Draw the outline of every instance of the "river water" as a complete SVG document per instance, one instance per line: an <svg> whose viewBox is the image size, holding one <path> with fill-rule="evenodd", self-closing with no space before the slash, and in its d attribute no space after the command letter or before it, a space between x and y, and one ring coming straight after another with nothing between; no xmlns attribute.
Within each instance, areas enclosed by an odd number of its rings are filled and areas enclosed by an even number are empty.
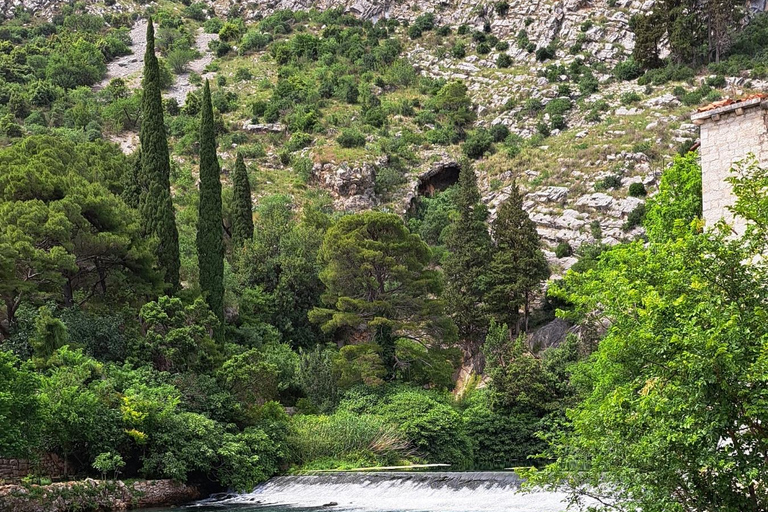
<svg viewBox="0 0 768 512"><path fill-rule="evenodd" d="M312 475L276 477L258 487L250 493L208 499L189 506L171 510L191 512L244 512L248 511L271 512L304 512L324 510L342 512L352 511L369 512L559 512L565 510L564 494L552 492L520 492L521 479L511 472L428 472L422 473L402 472L398 473L328 473Z"/></svg>

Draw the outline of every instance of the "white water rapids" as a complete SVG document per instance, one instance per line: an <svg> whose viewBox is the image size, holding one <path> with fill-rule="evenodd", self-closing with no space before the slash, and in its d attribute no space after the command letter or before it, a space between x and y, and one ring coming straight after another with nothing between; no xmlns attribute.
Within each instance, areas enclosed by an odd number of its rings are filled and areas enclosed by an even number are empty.
<svg viewBox="0 0 768 512"><path fill-rule="evenodd" d="M276 477L259 486L250 493L233 496L218 500L205 500L199 505L229 507L241 505L273 506L277 505L308 508L325 506L329 510L429 512L559 512L565 510L565 494L553 492L520 492L520 477L510 472L467 472L461 473L439 472L415 473L410 472L386 473L356 473L350 472Z"/></svg>

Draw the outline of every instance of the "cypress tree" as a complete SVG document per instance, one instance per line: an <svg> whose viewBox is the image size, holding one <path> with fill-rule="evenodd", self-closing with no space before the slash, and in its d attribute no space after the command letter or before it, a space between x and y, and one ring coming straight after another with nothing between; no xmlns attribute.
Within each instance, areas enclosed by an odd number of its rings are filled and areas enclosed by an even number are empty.
<svg viewBox="0 0 768 512"><path fill-rule="evenodd" d="M196 245L198 257L200 286L204 297L210 308L219 318L223 318L223 264L224 256L222 218L222 208L220 170L216 152L215 131L209 84L207 80L204 86L200 128L200 194Z"/></svg>
<svg viewBox="0 0 768 512"><path fill-rule="evenodd" d="M505 323L515 330L527 329L530 301L542 282L549 277L550 271L547 261L540 247L540 240L535 224L523 208L523 198L517 187L513 185L510 197L499 206L497 216L492 225L492 231L495 247L487 277L488 289L486 297L487 309L499 323ZM518 315L523 306L523 319Z"/></svg>
<svg viewBox="0 0 768 512"><path fill-rule="evenodd" d="M448 253L443 264L446 280L446 288L445 293L447 310L455 322L462 340L469 343L481 343L484 338L487 322L482 308L483 300L483 277L491 255L491 240L486 222L489 213L481 200L474 171L468 162L464 162L460 171L458 184L459 190L455 201L460 215L449 228L446 243Z"/></svg>
<svg viewBox="0 0 768 512"><path fill-rule="evenodd" d="M177 227L175 221L175 213L170 191L170 159L164 122L161 93L159 64L154 50L154 32L153 23L150 17L147 29L147 46L144 62L142 109L143 115L140 138L141 146L141 174L139 182L142 193L139 206L146 234L157 238L158 244L156 250L157 260L169 292L173 293L179 289L179 277L180 263Z"/></svg>
<svg viewBox="0 0 768 512"><path fill-rule="evenodd" d="M242 154L238 153L233 175L234 200L232 224L232 234L233 240L236 246L241 246L247 241L252 239L254 227L253 222L251 191L247 173Z"/></svg>
<svg viewBox="0 0 768 512"><path fill-rule="evenodd" d="M140 177L142 173L142 169L141 148L136 153L136 158L129 172L123 176L123 189L121 193L121 197L128 206L135 209L139 208L140 200L142 192L140 182Z"/></svg>

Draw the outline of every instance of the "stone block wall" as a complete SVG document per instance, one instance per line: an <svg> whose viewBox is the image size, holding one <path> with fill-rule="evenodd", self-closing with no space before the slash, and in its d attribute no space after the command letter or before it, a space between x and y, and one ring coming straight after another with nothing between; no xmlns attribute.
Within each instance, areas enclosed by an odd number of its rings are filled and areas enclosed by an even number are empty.
<svg viewBox="0 0 768 512"><path fill-rule="evenodd" d="M736 202L730 184L725 181L731 175L731 170L735 162L745 159L750 153L755 155L762 166L768 163L768 103L752 100L747 102L737 103L711 111L693 115L693 121L700 125L701 135L700 153L702 169L703 216L707 225L712 226L721 219L726 219L738 233L744 232L745 220L735 217L727 208Z"/></svg>
<svg viewBox="0 0 768 512"><path fill-rule="evenodd" d="M64 474L64 461L55 454L50 453L44 455L39 463L25 459L0 458L0 481L18 481L30 474L38 472L43 475L52 478L61 478Z"/></svg>

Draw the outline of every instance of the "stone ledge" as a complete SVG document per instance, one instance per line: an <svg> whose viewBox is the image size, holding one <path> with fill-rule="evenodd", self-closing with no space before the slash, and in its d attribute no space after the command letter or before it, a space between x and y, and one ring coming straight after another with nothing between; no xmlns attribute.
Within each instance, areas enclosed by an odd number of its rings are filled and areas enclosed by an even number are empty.
<svg viewBox="0 0 768 512"><path fill-rule="evenodd" d="M42 486L0 485L0 512L64 512L72 510L122 511L137 508L165 507L184 504L200 498L200 491L194 487L168 480L141 480L127 484L122 481L103 481L86 479L81 481L62 482Z"/></svg>

